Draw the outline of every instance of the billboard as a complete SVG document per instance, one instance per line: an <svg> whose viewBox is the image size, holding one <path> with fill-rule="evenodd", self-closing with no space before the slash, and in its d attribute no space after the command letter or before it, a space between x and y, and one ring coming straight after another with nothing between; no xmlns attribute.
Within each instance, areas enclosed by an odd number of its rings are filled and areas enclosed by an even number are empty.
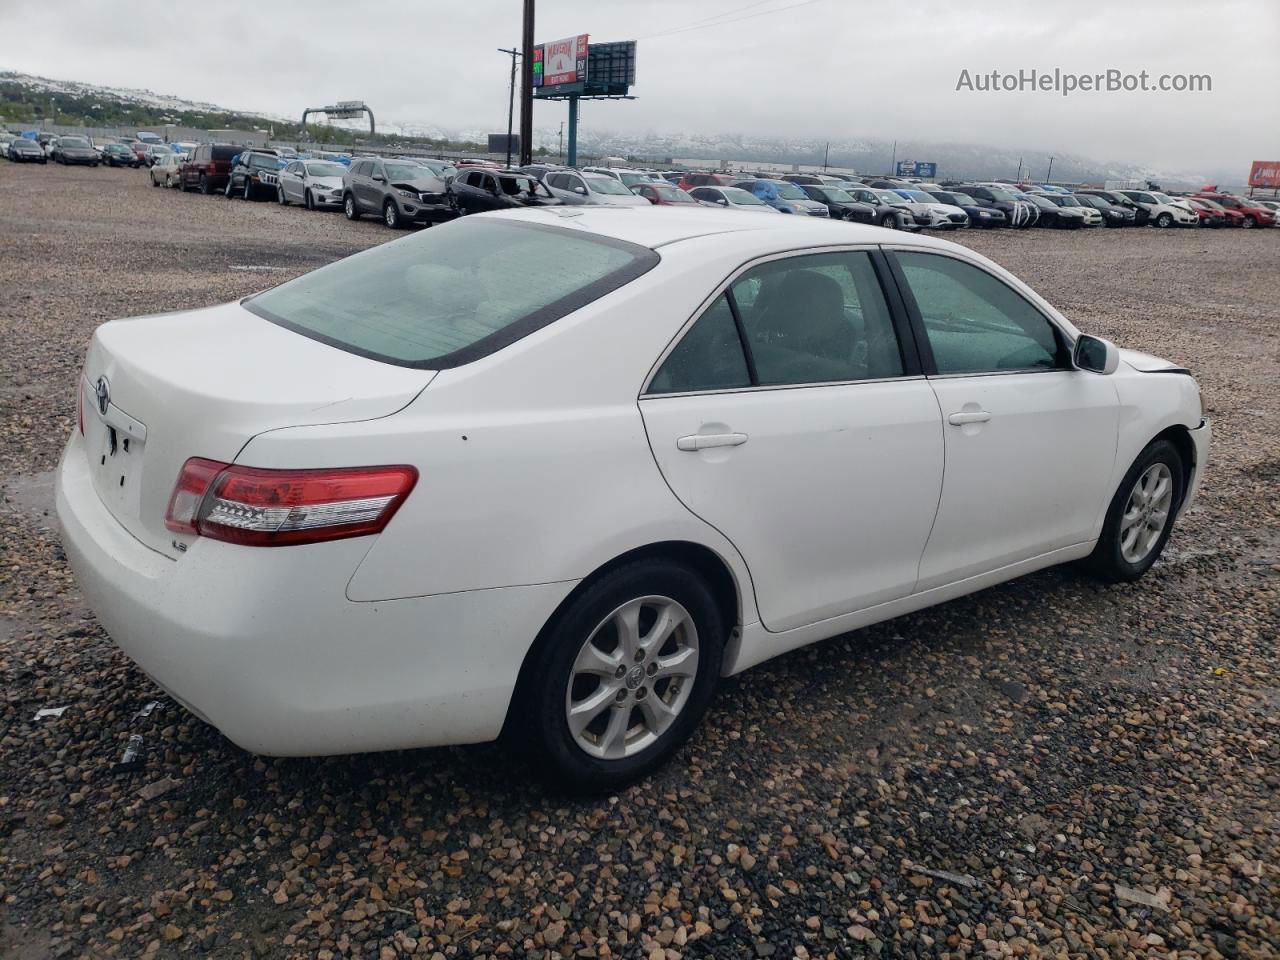
<svg viewBox="0 0 1280 960"><path fill-rule="evenodd" d="M1248 186L1276 189L1280 189L1280 161L1254 161L1251 166L1248 182Z"/></svg>
<svg viewBox="0 0 1280 960"><path fill-rule="evenodd" d="M586 82L588 63L588 34L536 45L534 49L532 69L534 86L552 87Z"/></svg>
<svg viewBox="0 0 1280 960"><path fill-rule="evenodd" d="M520 138L518 134L510 134L501 133L497 134L488 134L488 153L493 154L511 153L517 155L520 151Z"/></svg>
<svg viewBox="0 0 1280 960"><path fill-rule="evenodd" d="M898 161L896 172L898 176L914 176L931 179L936 176L937 166L936 162L920 162L909 160Z"/></svg>

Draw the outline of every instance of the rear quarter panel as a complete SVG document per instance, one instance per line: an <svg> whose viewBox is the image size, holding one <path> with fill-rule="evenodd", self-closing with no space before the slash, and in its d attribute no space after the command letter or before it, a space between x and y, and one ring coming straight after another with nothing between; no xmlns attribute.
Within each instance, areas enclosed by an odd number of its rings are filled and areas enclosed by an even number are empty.
<svg viewBox="0 0 1280 960"><path fill-rule="evenodd" d="M718 282L741 261L711 237L681 243L679 252L663 250L664 262L633 283L487 357L438 374L427 391L400 413L378 421L278 430L253 438L240 460L271 467L412 463L420 471L419 483L385 532L375 540L346 589L351 601L370 601L581 579L623 553L658 541L683 540L705 545L724 559L739 586L744 622L756 619L749 577L741 557L724 537L684 508L667 487L652 455L636 399L653 363Z"/></svg>

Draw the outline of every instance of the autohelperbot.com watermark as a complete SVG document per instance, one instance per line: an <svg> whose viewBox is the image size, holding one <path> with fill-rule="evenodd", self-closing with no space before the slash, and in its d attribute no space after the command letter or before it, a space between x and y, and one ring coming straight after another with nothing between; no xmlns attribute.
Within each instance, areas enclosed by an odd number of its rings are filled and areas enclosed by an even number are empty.
<svg viewBox="0 0 1280 960"><path fill-rule="evenodd" d="M1077 92L1115 93L1120 92L1148 92L1203 93L1212 92L1212 78L1210 74L1168 73L1154 74L1146 70L1128 71L1113 68L1091 73L1076 73L1056 68L1052 70L1022 69L1015 71L971 71L967 68L960 71L955 91L987 93L1024 92L1055 93L1065 97Z"/></svg>

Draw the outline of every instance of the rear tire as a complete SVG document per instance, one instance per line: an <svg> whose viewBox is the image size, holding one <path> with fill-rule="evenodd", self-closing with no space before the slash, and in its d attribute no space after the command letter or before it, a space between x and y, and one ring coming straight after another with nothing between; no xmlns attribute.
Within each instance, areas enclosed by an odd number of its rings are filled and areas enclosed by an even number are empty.
<svg viewBox="0 0 1280 960"><path fill-rule="evenodd" d="M711 701L719 678L727 629L716 598L699 573L683 564L661 558L642 559L605 574L572 599L542 631L524 667L509 717L508 734L537 757L536 768L554 789L583 793L614 791L648 774L664 763L691 737ZM630 621L635 631L628 640L617 625ZM674 629L662 630L661 624L675 621Z"/></svg>
<svg viewBox="0 0 1280 960"><path fill-rule="evenodd" d="M1169 440L1156 440L1144 449L1124 477L1110 504L1099 541L1087 562L1095 576L1113 582L1128 582L1140 578L1159 558L1171 533L1177 512L1183 500L1183 463L1176 447Z"/></svg>

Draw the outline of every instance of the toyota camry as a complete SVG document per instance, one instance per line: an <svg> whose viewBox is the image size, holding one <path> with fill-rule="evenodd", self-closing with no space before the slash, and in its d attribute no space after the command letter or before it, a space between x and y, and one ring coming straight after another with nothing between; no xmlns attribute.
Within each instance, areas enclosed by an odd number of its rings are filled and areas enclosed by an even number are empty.
<svg viewBox="0 0 1280 960"><path fill-rule="evenodd" d="M79 417L57 472L57 503L67 555L90 604L116 643L177 700L248 750L277 755L329 754L486 741L507 733L557 782L573 789L610 790L656 768L694 732L721 679L793 649L1057 564L1080 560L1106 580L1136 580L1152 566L1201 483L1210 436L1196 382L1185 368L1084 334L1027 285L984 257L954 243L810 217L755 218L724 211L576 206L478 215L365 251L238 302L192 311L111 321L95 330L78 384Z"/></svg>

